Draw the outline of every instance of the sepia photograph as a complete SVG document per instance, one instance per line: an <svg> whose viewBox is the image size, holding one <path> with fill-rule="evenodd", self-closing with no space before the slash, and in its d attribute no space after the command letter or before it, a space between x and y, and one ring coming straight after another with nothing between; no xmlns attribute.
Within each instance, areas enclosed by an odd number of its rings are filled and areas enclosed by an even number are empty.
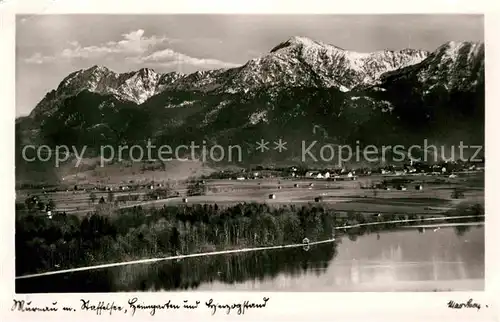
<svg viewBox="0 0 500 322"><path fill-rule="evenodd" d="M485 290L485 30L483 14L232 14L18 14L15 18L15 290L16 294L49 293L180 292L480 292Z"/></svg>

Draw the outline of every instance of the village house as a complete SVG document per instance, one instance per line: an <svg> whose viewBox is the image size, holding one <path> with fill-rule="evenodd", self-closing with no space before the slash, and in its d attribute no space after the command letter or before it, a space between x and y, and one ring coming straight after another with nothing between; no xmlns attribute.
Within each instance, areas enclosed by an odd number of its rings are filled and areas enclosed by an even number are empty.
<svg viewBox="0 0 500 322"><path fill-rule="evenodd" d="M305 177L312 178L314 176L315 172L311 171L307 171L309 172L306 172Z"/></svg>
<svg viewBox="0 0 500 322"><path fill-rule="evenodd" d="M408 174L409 173L415 173L417 171L415 167L411 166L407 167Z"/></svg>
<svg viewBox="0 0 500 322"><path fill-rule="evenodd" d="M314 178L319 179L324 178L322 174L319 172L308 172L307 174L306 172L306 177L310 178Z"/></svg>

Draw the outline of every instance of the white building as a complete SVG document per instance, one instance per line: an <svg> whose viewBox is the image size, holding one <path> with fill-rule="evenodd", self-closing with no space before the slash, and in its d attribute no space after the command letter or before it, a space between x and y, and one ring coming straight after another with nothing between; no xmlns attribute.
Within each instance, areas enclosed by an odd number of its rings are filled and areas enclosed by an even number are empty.
<svg viewBox="0 0 500 322"><path fill-rule="evenodd" d="M316 172L308 171L305 176L310 178L314 177L315 173Z"/></svg>

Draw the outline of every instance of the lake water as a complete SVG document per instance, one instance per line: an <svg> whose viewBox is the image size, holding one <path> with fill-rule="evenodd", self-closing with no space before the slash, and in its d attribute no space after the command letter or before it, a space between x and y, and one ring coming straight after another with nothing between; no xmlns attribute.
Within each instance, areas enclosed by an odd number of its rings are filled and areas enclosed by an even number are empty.
<svg viewBox="0 0 500 322"><path fill-rule="evenodd" d="M409 228L354 237L343 236L331 243L312 246L307 250L296 248L210 256L149 264L140 264L104 269L16 280L16 293L60 292L178 291L192 290L201 291L427 291L484 290L484 226L462 226L437 229L431 228L419 229Z"/></svg>

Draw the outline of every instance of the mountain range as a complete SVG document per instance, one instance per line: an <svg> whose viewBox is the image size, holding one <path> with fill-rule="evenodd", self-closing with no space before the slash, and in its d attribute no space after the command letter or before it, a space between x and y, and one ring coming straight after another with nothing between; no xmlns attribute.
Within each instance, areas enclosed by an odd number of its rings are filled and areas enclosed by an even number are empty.
<svg viewBox="0 0 500 322"><path fill-rule="evenodd" d="M357 53L303 37L293 37L274 47L266 54L236 68L201 71L186 75L173 72L162 74L146 68L137 71L120 74L101 66L75 71L62 80L57 88L46 94L29 115L16 120L17 147L24 143L80 145L95 147L105 144L141 144L150 138L157 144L184 144L193 140L210 144L237 144L248 143L249 162L265 163L277 159L294 160L300 155L298 141L314 139L337 144L421 144L424 139L441 144L458 144L460 140L470 144L484 144L484 43L449 41L432 52L412 49L388 50L369 53ZM257 154L251 145L262 138L271 140L282 137L288 141L291 148L284 154Z"/></svg>

